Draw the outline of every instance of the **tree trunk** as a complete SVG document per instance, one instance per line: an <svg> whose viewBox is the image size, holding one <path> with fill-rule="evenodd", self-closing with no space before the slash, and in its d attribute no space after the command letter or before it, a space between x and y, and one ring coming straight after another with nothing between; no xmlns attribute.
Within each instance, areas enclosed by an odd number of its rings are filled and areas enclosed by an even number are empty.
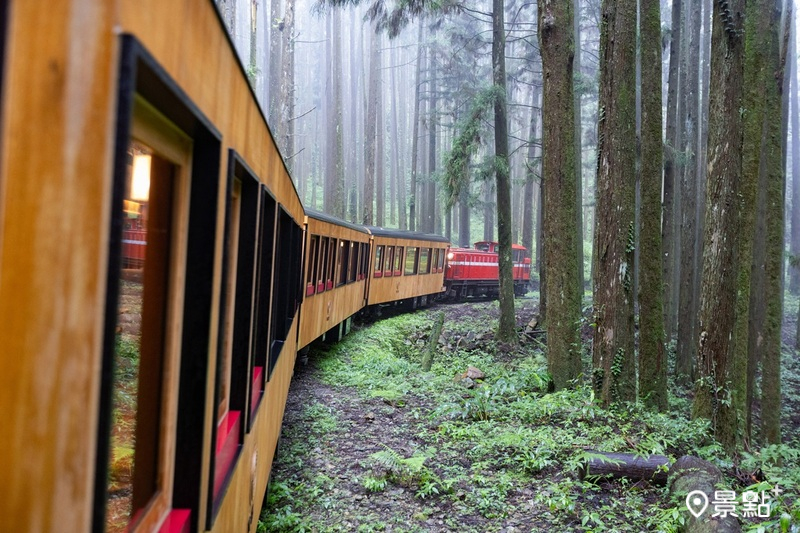
<svg viewBox="0 0 800 533"><path fill-rule="evenodd" d="M548 313L546 325L548 369L556 390L566 388L581 372L581 346L578 327L580 317L581 295L578 284L578 243L576 188L575 134L572 63L574 43L572 3L539 1L539 34L544 83L542 108L548 110L543 115L543 179L547 204L544 213L544 234L548 251L545 261Z"/></svg>
<svg viewBox="0 0 800 533"><path fill-rule="evenodd" d="M533 200L536 177L535 168L537 123L540 112L539 100L541 88L538 84L533 84L531 91L531 112L525 171L524 200L522 223L522 240L521 244L527 249L529 254L533 255L533 237L534 221Z"/></svg>
<svg viewBox="0 0 800 533"><path fill-rule="evenodd" d="M789 53L788 57L791 83L790 95L792 142L791 146L792 162L792 189L791 222L790 253L795 260L800 260L800 102L797 78L797 52L795 39L791 37L789 45ZM790 273L789 291L793 294L800 294L800 266L791 266ZM796 27L793 21L793 32L796 32Z"/></svg>
<svg viewBox="0 0 800 533"><path fill-rule="evenodd" d="M434 178L434 174L436 170L436 156L437 128L438 124L437 115L437 85L435 59L435 51L432 45L429 54L429 77L430 81L428 107L428 125L429 133L427 182L424 187L425 193L425 202L424 223L421 228L424 232L431 233L435 233L435 225L436 207L435 203L436 193L436 182Z"/></svg>
<svg viewBox="0 0 800 533"><path fill-rule="evenodd" d="M333 26L331 36L333 40L332 57L333 81L334 113L333 126L335 130L334 140L335 162L333 209L331 214L343 219L345 215L344 155L343 146L343 132L341 127L343 116L342 79L341 14L340 10L334 9L332 18Z"/></svg>
<svg viewBox="0 0 800 533"><path fill-rule="evenodd" d="M751 280L756 223L755 219L764 127L767 84L772 75L769 71L767 52L770 48L770 0L752 0L748 2L745 20L746 30L743 103L746 110L743 121L742 172L740 188L741 202L738 237L739 259L737 287L736 318L731 366L731 377L733 401L738 419L742 421L749 419L748 388L748 374L756 369L749 367L751 356L748 350L754 346L748 341L750 320Z"/></svg>
<svg viewBox="0 0 800 533"><path fill-rule="evenodd" d="M365 176L363 192L362 216L361 222L366 225L374 225L373 213L375 201L375 179L376 157L375 151L376 139L377 107L379 80L380 75L379 64L380 51L376 36L376 29L374 25L369 28L370 38L369 82L367 110L364 125L365 167Z"/></svg>
<svg viewBox="0 0 800 533"><path fill-rule="evenodd" d="M593 477L619 479L628 479L632 481L646 481L658 485L666 485L668 476L666 468L671 464L668 457L661 455L655 455L643 456L639 454L627 453L617 453L595 452L590 452L604 457L593 457L582 464L579 471L580 478ZM654 0L657 5L658 0Z"/></svg>
<svg viewBox="0 0 800 533"><path fill-rule="evenodd" d="M413 127L412 135L410 183L409 214L409 230L414 231L416 227L417 174L417 166L419 146L420 99L422 64L426 63L425 50L423 43L423 24L420 20L419 24L417 41L418 48L415 83L414 110L412 121Z"/></svg>
<svg viewBox="0 0 800 533"><path fill-rule="evenodd" d="M459 222L458 226L459 242L459 246L465 248L470 246L470 216L469 201L470 187L468 179L466 183L462 188L459 195Z"/></svg>
<svg viewBox="0 0 800 533"><path fill-rule="evenodd" d="M276 26L276 21L280 20L281 0L270 0L270 31L269 70L270 100L268 110L268 121L273 134L277 139L280 135L281 126L280 121L280 94L281 48L281 42L280 33Z"/></svg>
<svg viewBox="0 0 800 533"><path fill-rule="evenodd" d="M697 370L699 378L695 388L693 415L712 419L715 435L728 451L733 451L737 429L735 411L729 401L731 392L729 388L730 368L729 354L734 325L736 297L736 279L738 259L737 241L739 190L742 166L742 120L741 116L744 43L742 36L743 28L743 0L729 0L731 16L723 17L719 3L714 2L710 85L707 196L704 237L705 245L704 250L699 322L699 341Z"/></svg>
<svg viewBox="0 0 800 533"><path fill-rule="evenodd" d="M545 266L546 253L545 246L545 241L543 229L543 224L546 201L544 192L545 192L543 179L540 176L539 183L539 199L537 213L537 222L536 263L537 271L539 275L539 319L542 324L546 324L547 296L547 278Z"/></svg>
<svg viewBox="0 0 800 533"><path fill-rule="evenodd" d="M486 241L494 241L494 226L495 204L493 201L491 184L488 180L483 183L484 196L483 201L484 221L483 240Z"/></svg>
<svg viewBox="0 0 800 533"><path fill-rule="evenodd" d="M325 124L325 132L324 155L325 161L323 174L321 172L323 191L323 208L326 213L334 213L334 201L336 186L336 162L335 149L336 125L333 120L327 120ZM326 14L325 27L327 39L324 45L325 49L325 63L326 77L324 107L325 116L335 113L334 94L333 44L334 39L332 35L333 27L333 10L328 10Z"/></svg>
<svg viewBox="0 0 800 533"><path fill-rule="evenodd" d="M595 330L593 344L593 381L598 399L604 404L636 400L636 378L634 344L634 312L633 274L635 235L634 207L635 144L635 91L636 29L636 0L603 0L600 48L600 82L597 189L596 271L594 281Z"/></svg>
<svg viewBox="0 0 800 533"><path fill-rule="evenodd" d="M664 346L663 283L662 281L660 212L661 208L662 146L661 134L662 128L661 46L659 37L661 29L659 0L641 0L640 9L641 38L642 96L641 156L640 270L639 299L640 331L639 394L645 404L661 411L667 410L667 364Z"/></svg>
<svg viewBox="0 0 800 533"><path fill-rule="evenodd" d="M407 227L406 210L405 180L403 172L401 171L400 156L401 137L399 131L399 121L396 73L397 63L395 54L393 52L393 67L391 71L390 85L391 95L392 131L394 142L392 141L394 185L392 202L397 202L398 222L399 228L404 231Z"/></svg>
<svg viewBox="0 0 800 533"><path fill-rule="evenodd" d="M583 185L582 168L582 109L581 92L576 89L573 83L573 115L574 127L573 132L574 151L575 187L577 247L577 278L579 305L582 303L584 290L583 224L582 208L583 200L582 189ZM574 52L573 67L573 80L578 80L578 84L582 86L581 63L581 42L580 31L581 9L581 0L573 0L573 48Z"/></svg>
<svg viewBox="0 0 800 533"><path fill-rule="evenodd" d="M781 0L773 0L771 25L772 43L770 51L768 71L774 74L767 87L765 145L767 175L765 289L764 296L766 303L762 367L762 436L764 444L777 444L781 442L780 414L781 410L781 329L783 313L783 281L785 213L785 183L781 117L785 62L779 51L781 32L780 27L782 4ZM792 15L791 3L787 14Z"/></svg>
<svg viewBox="0 0 800 533"><path fill-rule="evenodd" d="M500 293L499 298L500 315L496 337L499 342L517 343L516 324L514 306L514 293L511 234L511 204L508 150L507 104L505 54L504 0L493 0L493 8L492 23L493 31L492 54L493 84L495 92L494 113L495 136L495 165L498 232L498 253ZM575 276L570 281L574 285Z"/></svg>
<svg viewBox="0 0 800 533"><path fill-rule="evenodd" d="M684 163L682 167L679 217L681 221L680 228L680 281L679 286L677 352L676 356L677 374L681 380L693 381L693 365L696 354L696 325L697 303L695 293L695 242L697 185L696 170L698 124L699 82L700 31L702 23L701 1L691 3L691 9L688 14L688 52L685 90L681 91L685 97L684 106L685 114L683 144Z"/></svg>
<svg viewBox="0 0 800 533"><path fill-rule="evenodd" d="M663 186L662 250L664 293L664 313L665 335L667 340L671 339L674 332L675 321L672 313L674 296L673 273L675 261L674 216L675 171L677 143L678 95L681 31L682 0L673 0L672 9L672 27L670 45L670 62L669 66L664 167Z"/></svg>
<svg viewBox="0 0 800 533"><path fill-rule="evenodd" d="M294 153L294 115L295 111L294 98L294 22L295 0L286 0L284 17L282 58L283 62L283 70L281 78L281 103L282 141L283 158L290 173L293 167L292 157Z"/></svg>
<svg viewBox="0 0 800 533"><path fill-rule="evenodd" d="M381 34L379 32L375 37L374 45L377 50L376 56L377 64L375 71L377 79L375 86L376 115L375 120L375 155L374 159L376 182L376 202L375 209L376 219L375 221L377 226L385 226L386 183L385 176L384 131L384 117L382 73L383 73L381 52L382 44Z"/></svg>

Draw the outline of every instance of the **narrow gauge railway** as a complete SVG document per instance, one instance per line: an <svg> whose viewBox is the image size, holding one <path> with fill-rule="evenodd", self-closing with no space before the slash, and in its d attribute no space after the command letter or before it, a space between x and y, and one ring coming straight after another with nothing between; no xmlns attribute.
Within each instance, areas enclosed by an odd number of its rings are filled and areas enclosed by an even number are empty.
<svg viewBox="0 0 800 533"><path fill-rule="evenodd" d="M358 226L303 208L213 0L64 0L55 3L12 0L0 3L0 377L0 476L3 531L255 531L268 482L297 351L319 338L337 339L346 332L352 315L370 305L424 305L443 290L449 242L438 236Z"/></svg>

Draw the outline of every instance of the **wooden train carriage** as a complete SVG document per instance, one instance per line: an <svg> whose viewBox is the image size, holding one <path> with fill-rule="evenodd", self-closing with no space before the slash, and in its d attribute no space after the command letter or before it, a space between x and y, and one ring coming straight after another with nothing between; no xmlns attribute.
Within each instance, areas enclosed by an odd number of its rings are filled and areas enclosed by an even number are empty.
<svg viewBox="0 0 800 533"><path fill-rule="evenodd" d="M297 268L301 260L303 209L212 0L64 0L56 3L12 0L0 3L0 344L0 450L0 514L8 531L255 531L280 427L295 354L302 275ZM126 239L145 249L123 260Z"/></svg>
<svg viewBox="0 0 800 533"><path fill-rule="evenodd" d="M370 234L365 228L316 211L306 210L305 260L304 269L305 277L304 292L299 331L298 348L302 348L324 335L336 341L341 335L342 323L365 306L367 295L367 274L369 270L370 250Z"/></svg>
<svg viewBox="0 0 800 533"><path fill-rule="evenodd" d="M371 260L368 305L374 305L401 301L410 303L414 308L418 303L424 305L433 296L443 291L445 257L449 246L449 240L437 235L386 229L377 227L368 227L373 236L373 252Z"/></svg>

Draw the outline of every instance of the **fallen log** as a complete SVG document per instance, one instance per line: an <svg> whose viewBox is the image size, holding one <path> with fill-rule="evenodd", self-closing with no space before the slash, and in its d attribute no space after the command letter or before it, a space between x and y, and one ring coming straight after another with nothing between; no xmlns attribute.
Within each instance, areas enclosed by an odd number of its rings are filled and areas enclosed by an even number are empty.
<svg viewBox="0 0 800 533"><path fill-rule="evenodd" d="M637 481L644 480L654 484L663 485L667 483L667 472L670 462L668 458L662 455L653 455L645 456L628 453L612 453L588 451L586 460L578 471L581 479L588 477L610 478L614 479L625 478Z"/></svg>
<svg viewBox="0 0 800 533"><path fill-rule="evenodd" d="M710 504L714 499L714 494L723 480L722 474L716 466L709 462L693 456L683 456L674 463L669 471L669 492L673 501L682 508L682 511L687 518L685 528L686 533L741 533L741 527L737 519L730 515L723 517L712 517L715 508ZM687 502L687 496L694 491L700 491L706 495L705 499L700 495L696 501Z"/></svg>

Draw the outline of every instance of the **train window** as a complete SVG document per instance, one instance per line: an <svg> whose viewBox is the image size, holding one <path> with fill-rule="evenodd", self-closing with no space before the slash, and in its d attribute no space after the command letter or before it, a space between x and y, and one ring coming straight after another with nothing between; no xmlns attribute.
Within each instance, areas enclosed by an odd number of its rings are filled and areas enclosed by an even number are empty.
<svg viewBox="0 0 800 533"><path fill-rule="evenodd" d="M419 253L419 273L424 274L430 273L430 248L420 248Z"/></svg>
<svg viewBox="0 0 800 533"><path fill-rule="evenodd" d="M376 247L376 252L374 266L374 277L382 277L383 271L383 265L385 245L380 245Z"/></svg>
<svg viewBox="0 0 800 533"><path fill-rule="evenodd" d="M385 266L384 275L386 277L391 277L393 274L393 263L395 247L391 246L386 246L386 251L385 253L386 257L384 262Z"/></svg>
<svg viewBox="0 0 800 533"><path fill-rule="evenodd" d="M217 386L216 391L217 423L212 434L211 479L209 502L212 518L221 503L221 496L240 452L244 433L244 415L247 403L248 372L253 337L254 293L257 258L257 241L259 194L259 181L234 151L229 150L229 200L226 218L225 244L221 301L219 347L217 365Z"/></svg>
<svg viewBox="0 0 800 533"><path fill-rule="evenodd" d="M367 276L369 271L370 249L370 244L367 242L362 243L362 251L363 249L362 258L362 266L363 264L362 273L362 279L365 279Z"/></svg>
<svg viewBox="0 0 800 533"><path fill-rule="evenodd" d="M322 292L326 290L326 275L328 271L329 237L322 237L320 244L320 252L318 262L317 281L316 292Z"/></svg>
<svg viewBox="0 0 800 533"><path fill-rule="evenodd" d="M417 247L406 247L404 275L412 275L417 274L418 268L418 251Z"/></svg>
<svg viewBox="0 0 800 533"><path fill-rule="evenodd" d="M432 254L430 262L431 262L431 271L434 273L438 272L438 256L439 258L440 249L436 248L432 248Z"/></svg>
<svg viewBox="0 0 800 533"><path fill-rule="evenodd" d="M394 275L397 276L402 274L403 262L403 248L404 247L400 246L395 247L394 262Z"/></svg>
<svg viewBox="0 0 800 533"><path fill-rule="evenodd" d="M296 313L298 300L297 295L299 286L298 275L298 267L302 250L302 233L299 227L281 205L278 211L277 237L276 241L271 322L270 333L269 366L266 379L269 380L280 356L285 341Z"/></svg>
<svg viewBox="0 0 800 533"><path fill-rule="evenodd" d="M350 246L349 257L350 257L347 281L349 283L355 281L358 275L358 270L360 262L360 246L355 246L359 243L354 242L350 242Z"/></svg>
<svg viewBox="0 0 800 533"><path fill-rule="evenodd" d="M439 272L443 272L444 268L444 263L446 255L446 249L440 249L439 259L438 260L438 264Z"/></svg>
<svg viewBox="0 0 800 533"><path fill-rule="evenodd" d="M333 289L334 280L336 279L338 250L339 248L337 239L330 237L328 257L329 263L328 276L326 282L326 289Z"/></svg>
<svg viewBox="0 0 800 533"><path fill-rule="evenodd" d="M347 271L349 263L350 250L349 241L339 239L339 248L337 258L337 286L345 284L347 280Z"/></svg>
<svg viewBox="0 0 800 533"><path fill-rule="evenodd" d="M306 296L313 295L316 291L316 282L317 256L320 237L317 235L311 235L306 256L307 265L306 286Z"/></svg>
<svg viewBox="0 0 800 533"><path fill-rule="evenodd" d="M121 295L118 301L119 329L116 344L112 407L113 414L106 514L106 531L121 531L135 528L153 530L170 510L175 466L173 455L176 443L175 428L177 416L179 375L184 292L180 280L184 279L187 248L185 236L187 231L192 141L145 102L137 98L134 110L133 138L128 148L127 182L123 204L123 220Z"/></svg>
<svg viewBox="0 0 800 533"><path fill-rule="evenodd" d="M258 237L258 261L256 278L257 282L256 295L256 313L254 318L255 336L254 354L252 358L250 385L250 416L248 426L248 432L252 427L254 418L263 396L266 380L267 356L270 344L270 326L273 271L273 258L275 254L276 230L276 217L277 205L275 199L271 197L263 185L260 192L259 226Z"/></svg>
<svg viewBox="0 0 800 533"><path fill-rule="evenodd" d="M220 134L133 36L123 35L121 42L113 173L102 363L92 530L127 531L157 530L167 521L179 526L197 520L196 513L207 494L201 494L208 471L203 468L203 447L196 446L207 434L206 416L216 412L210 355L221 346L211 346L211 333L218 330L211 317L222 320L222 314L208 311L224 302L213 289L221 288L218 251L224 249L218 239L219 186L221 149Z"/></svg>

